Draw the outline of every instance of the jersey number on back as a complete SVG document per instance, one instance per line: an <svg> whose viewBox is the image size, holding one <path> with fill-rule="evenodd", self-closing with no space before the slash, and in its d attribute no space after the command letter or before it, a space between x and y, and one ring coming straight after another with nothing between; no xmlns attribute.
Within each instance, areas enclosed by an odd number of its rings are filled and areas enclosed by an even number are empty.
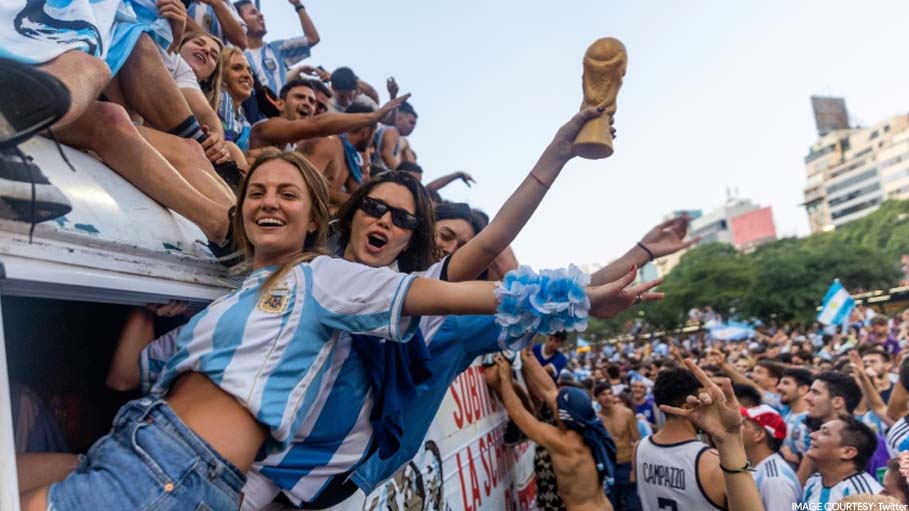
<svg viewBox="0 0 909 511"><path fill-rule="evenodd" d="M676 500L660 497L659 496L657 500L659 511L678 511L678 506Z"/></svg>

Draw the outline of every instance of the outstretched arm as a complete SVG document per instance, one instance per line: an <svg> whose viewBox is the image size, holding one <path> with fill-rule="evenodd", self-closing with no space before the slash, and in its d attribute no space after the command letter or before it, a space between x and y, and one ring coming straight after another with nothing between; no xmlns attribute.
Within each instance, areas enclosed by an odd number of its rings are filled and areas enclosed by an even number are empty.
<svg viewBox="0 0 909 511"><path fill-rule="evenodd" d="M501 355L497 355L496 360L503 403L510 418L527 437L550 450L560 451L562 447L559 437L559 430L553 426L538 421L523 405L515 390L510 365ZM549 402L544 402L542 406L549 406Z"/></svg>
<svg viewBox="0 0 909 511"><path fill-rule="evenodd" d="M454 181L461 179L469 188L471 184L476 182L469 174L463 171L458 171L443 176L436 179L425 185L427 190L437 191Z"/></svg>
<svg viewBox="0 0 909 511"><path fill-rule="evenodd" d="M375 112L358 114L334 113L325 113L317 116L292 121L281 117L275 117L255 124L252 128L250 135L250 147L254 149L274 145L281 145L298 142L305 139L333 135L353 130L374 124L389 111L393 110L410 96L406 95L391 101Z"/></svg>
<svg viewBox="0 0 909 511"><path fill-rule="evenodd" d="M416 278L410 288L404 302L403 314L411 316L437 315L495 314L499 303L494 293L497 283L486 281L451 282L422 278ZM611 318L628 308L635 300L636 295L648 296L648 300L662 299L662 293L648 293L647 291L661 282L659 279L630 287L636 273L634 269L623 278L604 285L586 287L585 291L590 302L589 316L597 318Z"/></svg>
<svg viewBox="0 0 909 511"><path fill-rule="evenodd" d="M559 130L528 175L508 199L487 227L450 257L448 269L448 277L450 281L470 280L477 277L503 249L509 246L529 219L564 166L573 156L572 143L578 132L587 120L602 114L601 110L592 107L582 110Z"/></svg>
<svg viewBox="0 0 909 511"><path fill-rule="evenodd" d="M592 275L592 284L600 284L614 280L621 276L624 269L632 265L641 267L652 260L651 255L656 258L671 254L689 247L698 242L699 238L685 241L689 225L690 218L682 216L664 222L651 229L640 241L640 245L636 244L622 256L598 271Z"/></svg>
<svg viewBox="0 0 909 511"><path fill-rule="evenodd" d="M529 391L540 400L546 403L552 402L558 394L558 390L551 376L540 364L532 352L529 346L521 351L521 355L523 364L523 374Z"/></svg>
<svg viewBox="0 0 909 511"><path fill-rule="evenodd" d="M307 40L307 44L310 48L313 47L320 42L320 36L313 22L299 0L289 0L291 4L295 7L304 35Z"/></svg>

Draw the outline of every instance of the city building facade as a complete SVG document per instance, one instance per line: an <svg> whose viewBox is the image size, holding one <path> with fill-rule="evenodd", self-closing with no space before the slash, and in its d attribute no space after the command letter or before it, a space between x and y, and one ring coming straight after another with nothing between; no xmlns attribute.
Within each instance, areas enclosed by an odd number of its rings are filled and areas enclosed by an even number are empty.
<svg viewBox="0 0 909 511"><path fill-rule="evenodd" d="M850 127L841 123L822 123L822 119L830 120L829 110L842 106L843 112L839 119L845 118L845 105L840 98L812 98L820 137L812 146L804 160L807 180L804 190L804 203L812 233L834 230L838 226L872 213L884 200L909 198L909 114L895 115L868 127ZM820 99L840 100L833 104L822 104L822 112L817 111Z"/></svg>

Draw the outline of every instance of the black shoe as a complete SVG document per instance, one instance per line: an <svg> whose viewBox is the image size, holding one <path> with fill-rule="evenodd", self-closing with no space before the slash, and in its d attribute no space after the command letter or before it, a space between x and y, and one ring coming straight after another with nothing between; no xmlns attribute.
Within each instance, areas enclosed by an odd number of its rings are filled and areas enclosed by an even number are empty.
<svg viewBox="0 0 909 511"><path fill-rule="evenodd" d="M503 434L503 441L506 446L512 447L517 445L526 439L525 435L513 421L509 419L505 426L505 430Z"/></svg>
<svg viewBox="0 0 909 511"><path fill-rule="evenodd" d="M50 182L33 160L17 149L0 149L0 217L12 220L27 222L34 224L54 219L69 213L72 209L71 204L59 189Z"/></svg>
<svg viewBox="0 0 909 511"><path fill-rule="evenodd" d="M67 88L55 77L34 67L5 59L0 59L0 148L10 148L24 141L38 132L46 128L64 116L70 105L70 94Z"/></svg>
<svg viewBox="0 0 909 511"><path fill-rule="evenodd" d="M218 175L225 181L230 188L236 192L239 188L243 179L243 175L235 161L229 161L221 164L213 164L213 166Z"/></svg>

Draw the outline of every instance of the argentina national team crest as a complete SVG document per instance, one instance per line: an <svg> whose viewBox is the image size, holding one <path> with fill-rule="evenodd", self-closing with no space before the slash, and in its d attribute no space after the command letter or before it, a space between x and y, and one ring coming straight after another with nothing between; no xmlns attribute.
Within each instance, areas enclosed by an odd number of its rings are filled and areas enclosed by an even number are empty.
<svg viewBox="0 0 909 511"><path fill-rule="evenodd" d="M266 295L260 298L258 305L258 309L265 313L278 314L285 312L289 303L290 291L286 284L281 284L272 290Z"/></svg>

